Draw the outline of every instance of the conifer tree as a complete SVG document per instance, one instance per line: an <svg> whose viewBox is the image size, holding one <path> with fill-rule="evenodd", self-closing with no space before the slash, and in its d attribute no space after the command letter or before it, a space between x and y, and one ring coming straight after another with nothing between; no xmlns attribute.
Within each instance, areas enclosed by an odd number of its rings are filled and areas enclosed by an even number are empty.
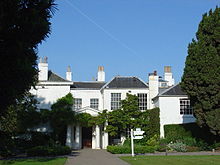
<svg viewBox="0 0 220 165"><path fill-rule="evenodd" d="M212 133L216 135L220 135L220 8L216 7L214 11L211 10L203 15L202 20L199 25L198 30L196 34L196 39L192 40L188 47L188 55L186 59L185 65L184 72L182 79L181 87L189 96L194 109L195 116L199 125L204 127L208 127Z"/></svg>
<svg viewBox="0 0 220 165"><path fill-rule="evenodd" d="M24 96L36 82L37 72L36 64L37 56L37 45L42 42L46 38L50 32L50 24L49 20L52 15L54 7L54 0L1 0L0 3L0 66L0 98L1 102L0 107L0 116L6 111L8 106L16 103L16 101Z"/></svg>

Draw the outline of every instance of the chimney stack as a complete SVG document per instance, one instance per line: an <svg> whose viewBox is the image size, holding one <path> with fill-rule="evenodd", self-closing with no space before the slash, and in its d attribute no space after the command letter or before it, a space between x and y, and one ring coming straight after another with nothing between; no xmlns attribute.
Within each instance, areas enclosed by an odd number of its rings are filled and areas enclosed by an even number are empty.
<svg viewBox="0 0 220 165"><path fill-rule="evenodd" d="M47 81L48 79L48 58L46 57L42 58L40 58L40 62L38 64L38 71L39 69L38 80L41 81Z"/></svg>
<svg viewBox="0 0 220 165"><path fill-rule="evenodd" d="M152 99L158 95L159 91L159 76L157 75L157 71L153 71L155 72L149 74L149 103L150 101L149 107L150 109L154 108L154 105Z"/></svg>
<svg viewBox="0 0 220 165"><path fill-rule="evenodd" d="M105 76L104 67L103 66L99 66L98 69L97 77L97 81L104 82L105 80Z"/></svg>
<svg viewBox="0 0 220 165"><path fill-rule="evenodd" d="M164 80L168 81L168 86L173 86L175 83L175 81L172 74L171 70L171 66L165 66L164 69Z"/></svg>
<svg viewBox="0 0 220 165"><path fill-rule="evenodd" d="M71 81L72 81L72 76L71 67L69 65L67 68L66 76L66 80Z"/></svg>

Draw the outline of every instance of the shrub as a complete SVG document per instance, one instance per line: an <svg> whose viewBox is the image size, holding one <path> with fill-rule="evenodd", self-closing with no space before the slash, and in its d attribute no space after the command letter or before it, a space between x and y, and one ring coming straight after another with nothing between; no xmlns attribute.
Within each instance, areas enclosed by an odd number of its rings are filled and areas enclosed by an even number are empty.
<svg viewBox="0 0 220 165"><path fill-rule="evenodd" d="M203 128L199 127L196 123L189 123L185 124L176 124L166 125L164 126L165 136L166 139L171 142L172 141L174 141L186 138L186 137L190 137L196 139L196 141L201 140L205 142L206 143L212 144L215 141L220 141L220 137L218 136L214 136L214 135L210 133L209 129L205 128Z"/></svg>
<svg viewBox="0 0 220 165"><path fill-rule="evenodd" d="M175 142L177 143L170 143L167 145L169 149L170 148L172 150L179 152L186 152L187 151L186 146L184 143L180 142Z"/></svg>
<svg viewBox="0 0 220 165"><path fill-rule="evenodd" d="M70 148L66 146L55 145L53 146L40 146L34 147L28 150L27 153L28 156L51 156L66 155L71 153L71 149Z"/></svg>
<svg viewBox="0 0 220 165"><path fill-rule="evenodd" d="M188 152L195 152L200 151L200 148L195 146L186 146L187 153Z"/></svg>
<svg viewBox="0 0 220 165"><path fill-rule="evenodd" d="M116 145L118 146L107 146L107 151L113 154L127 154L131 153L131 147L127 146L122 146ZM156 150L155 147L151 146L144 146L136 145L134 149L134 151L136 154L151 153L152 153Z"/></svg>

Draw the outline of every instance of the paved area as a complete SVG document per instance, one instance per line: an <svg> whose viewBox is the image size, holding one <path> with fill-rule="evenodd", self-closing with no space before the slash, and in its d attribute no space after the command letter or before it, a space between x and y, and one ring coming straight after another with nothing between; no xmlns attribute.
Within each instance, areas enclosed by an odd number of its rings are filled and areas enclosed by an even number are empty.
<svg viewBox="0 0 220 165"><path fill-rule="evenodd" d="M82 149L84 150L74 151L72 156L69 156L67 161L65 165L129 165L129 164L123 161L116 156L118 155L114 155L109 153L105 150L98 150L86 149Z"/></svg>

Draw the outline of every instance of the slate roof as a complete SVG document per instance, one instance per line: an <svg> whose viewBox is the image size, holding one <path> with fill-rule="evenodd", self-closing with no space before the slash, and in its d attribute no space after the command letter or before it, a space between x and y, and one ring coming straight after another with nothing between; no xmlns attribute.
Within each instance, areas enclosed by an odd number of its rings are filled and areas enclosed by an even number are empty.
<svg viewBox="0 0 220 165"><path fill-rule="evenodd" d="M148 85L144 82L138 78L136 77L116 77L112 79L109 83L104 86L104 88L148 88Z"/></svg>
<svg viewBox="0 0 220 165"><path fill-rule="evenodd" d="M84 89L100 89L107 83L103 82L74 82L72 86L71 84L71 89L77 88Z"/></svg>
<svg viewBox="0 0 220 165"><path fill-rule="evenodd" d="M56 74L49 70L48 73L48 81L51 82L71 82L69 81L64 79Z"/></svg>
<svg viewBox="0 0 220 165"><path fill-rule="evenodd" d="M185 96L188 95L184 92L183 91L180 86L180 84L176 84L178 85L173 86L159 94L159 96Z"/></svg>

